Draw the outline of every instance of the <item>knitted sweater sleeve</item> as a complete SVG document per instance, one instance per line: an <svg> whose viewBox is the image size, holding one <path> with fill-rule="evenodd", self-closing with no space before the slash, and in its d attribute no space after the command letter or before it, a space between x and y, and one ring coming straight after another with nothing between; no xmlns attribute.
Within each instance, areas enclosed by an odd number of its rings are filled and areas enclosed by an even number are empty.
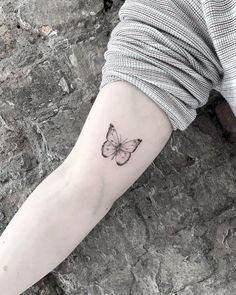
<svg viewBox="0 0 236 295"><path fill-rule="evenodd" d="M102 78L100 89L110 82L117 80L124 80L130 82L141 90L165 111L175 129L185 130L196 117L196 110L208 101L210 91L214 88L222 92L232 109L236 110L236 48L235 17L236 9L235 0L191 0L187 1L179 0L126 0L119 10L119 21L112 31L104 56L105 62L102 69Z"/></svg>
<svg viewBox="0 0 236 295"><path fill-rule="evenodd" d="M225 0L221 1L215 0L208 0L202 1L203 10L209 34L212 40L215 49L219 59L223 68L224 74L221 84L220 91L221 93L229 104L235 116L236 116L236 0Z"/></svg>

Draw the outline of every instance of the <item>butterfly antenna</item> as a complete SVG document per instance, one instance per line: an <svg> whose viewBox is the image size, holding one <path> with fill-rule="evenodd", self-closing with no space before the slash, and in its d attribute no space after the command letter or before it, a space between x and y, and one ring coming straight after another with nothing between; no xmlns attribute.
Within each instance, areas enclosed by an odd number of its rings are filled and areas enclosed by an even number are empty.
<svg viewBox="0 0 236 295"><path fill-rule="evenodd" d="M121 141L121 133L120 135L120 143Z"/></svg>
<svg viewBox="0 0 236 295"><path fill-rule="evenodd" d="M126 137L126 139L121 143L126 143L124 142L128 139Z"/></svg>

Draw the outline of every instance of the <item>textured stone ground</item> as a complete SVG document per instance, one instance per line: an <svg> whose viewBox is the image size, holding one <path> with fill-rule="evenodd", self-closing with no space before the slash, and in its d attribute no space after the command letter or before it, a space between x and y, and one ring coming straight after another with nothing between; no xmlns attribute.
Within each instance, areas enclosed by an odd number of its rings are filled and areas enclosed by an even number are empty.
<svg viewBox="0 0 236 295"><path fill-rule="evenodd" d="M175 131L164 149L140 178L114 205L107 215L90 233L65 261L60 264L55 270L23 294L28 295L38 294L43 295L142 295L166 294L179 295L236 295L236 123L223 98L216 92L212 92L207 105L198 110L198 117L190 127L184 132ZM17 0L0 0L0 230L2 231L32 190L40 183L42 179L59 165L68 154L75 142L97 94L104 60L103 56L111 30L118 21L118 10L123 2L118 0L104 2L100 0L59 0L55 1Z"/></svg>

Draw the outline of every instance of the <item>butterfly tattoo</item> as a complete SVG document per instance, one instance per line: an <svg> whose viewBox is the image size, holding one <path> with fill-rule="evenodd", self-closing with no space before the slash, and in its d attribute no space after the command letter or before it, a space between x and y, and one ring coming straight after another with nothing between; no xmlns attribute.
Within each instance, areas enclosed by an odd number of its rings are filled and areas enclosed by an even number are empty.
<svg viewBox="0 0 236 295"><path fill-rule="evenodd" d="M140 143L141 143L142 139L135 139L127 141L127 139L126 139L122 141L121 139L121 135L120 134L120 139L115 128L113 124L110 123L107 134L106 135L106 141L103 143L102 148L102 156L106 158L110 156L112 161L115 157L116 164L120 166L125 164L130 158L132 153L136 150Z"/></svg>

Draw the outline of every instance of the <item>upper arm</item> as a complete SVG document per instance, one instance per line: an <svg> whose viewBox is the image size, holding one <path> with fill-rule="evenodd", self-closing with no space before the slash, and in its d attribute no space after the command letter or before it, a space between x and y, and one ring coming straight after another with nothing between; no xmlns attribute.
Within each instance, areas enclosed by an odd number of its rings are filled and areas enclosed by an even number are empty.
<svg viewBox="0 0 236 295"><path fill-rule="evenodd" d="M127 82L121 81L117 81L108 84L101 89L90 111L76 143L64 163L69 168L71 181L76 185L82 183L94 190L102 193L103 200L109 200L113 202L127 190L145 170L151 163L163 148L167 142L172 132L172 126L167 116L155 103L136 87ZM121 142L126 139L122 144Z"/></svg>

